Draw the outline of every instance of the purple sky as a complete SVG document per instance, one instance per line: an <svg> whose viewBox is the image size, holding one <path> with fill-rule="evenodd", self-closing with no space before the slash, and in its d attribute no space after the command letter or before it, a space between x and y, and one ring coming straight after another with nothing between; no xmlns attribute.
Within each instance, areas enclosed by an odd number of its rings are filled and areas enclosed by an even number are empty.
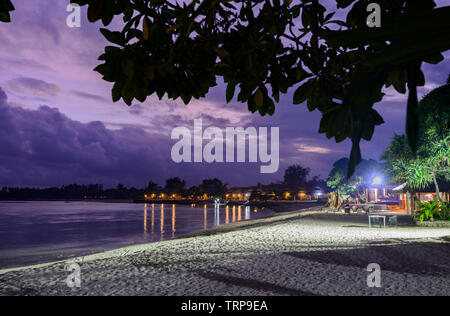
<svg viewBox="0 0 450 316"><path fill-rule="evenodd" d="M29 186L61 185L71 183L102 183L109 187L120 183L142 187L150 180L161 183L168 177L178 176L187 180L189 185L198 184L203 178L218 177L231 185L247 185L281 180L284 170L288 165L297 163L312 169L312 174L326 177L334 161L349 154L350 146L348 141L338 144L317 133L320 117L318 112L308 112L305 105L292 105L292 90L280 100L273 117L262 117L249 113L246 105L237 102L225 103L224 84L214 88L206 98L184 106L181 101L159 100L152 96L142 104L136 103L129 108L121 101L113 104L110 95L111 84L103 81L100 75L92 70L98 63L97 58L107 43L98 31L100 24L91 24L86 19L83 7L82 28L70 28L66 26L68 0L13 1L16 9L12 14L12 23L0 25L0 119L0 185ZM204 126L280 126L280 170L273 174L259 174L260 163L221 163L174 164L170 158L170 151L174 141L170 139L170 131L177 126L185 126L192 129L195 118L203 118ZM363 157L378 159L393 133L404 133L406 97L388 89L384 101L375 106L387 123L376 129L372 142L362 142ZM419 90L421 95L444 83L450 71L450 55L447 51L445 61L436 66L428 65L424 67L427 85ZM440 7L447 1L436 1Z"/></svg>

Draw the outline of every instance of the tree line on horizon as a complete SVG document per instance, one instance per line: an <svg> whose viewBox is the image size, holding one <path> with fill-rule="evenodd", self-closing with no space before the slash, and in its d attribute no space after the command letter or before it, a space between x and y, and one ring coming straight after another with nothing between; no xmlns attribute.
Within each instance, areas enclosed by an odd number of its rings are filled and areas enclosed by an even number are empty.
<svg viewBox="0 0 450 316"><path fill-rule="evenodd" d="M10 187L4 186L0 192L0 200L27 200L50 199L66 200L75 199L104 199L108 200L121 199L133 200L138 199L143 199L144 197L165 199L172 197L182 197L184 198L205 196L209 198L214 197L225 197L225 193L230 189L227 184L216 178L204 179L199 185L195 185L188 187L186 181L178 177L166 179L164 187L150 180L145 188L128 187L120 183L114 188L105 189L102 184L92 184L86 185L72 184L59 187L36 188L28 187ZM283 190L298 190L298 188L309 190L318 186L327 191L325 180L315 176L308 180L310 169L297 165L292 165L287 168L282 181L265 185L258 183L254 188L268 187L275 192L283 192Z"/></svg>

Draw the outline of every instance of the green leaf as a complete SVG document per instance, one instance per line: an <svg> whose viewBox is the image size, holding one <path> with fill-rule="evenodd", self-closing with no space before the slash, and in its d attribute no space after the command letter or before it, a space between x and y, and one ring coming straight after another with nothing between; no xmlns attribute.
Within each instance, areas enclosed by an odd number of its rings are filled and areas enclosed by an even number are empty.
<svg viewBox="0 0 450 316"><path fill-rule="evenodd" d="M155 69L152 67L148 67L145 72L146 76L149 80L154 80L155 78Z"/></svg>
<svg viewBox="0 0 450 316"><path fill-rule="evenodd" d="M349 6L355 1L357 0L336 0L337 4L337 7L340 8L345 8Z"/></svg>
<svg viewBox="0 0 450 316"><path fill-rule="evenodd" d="M294 91L293 102L294 104L298 104L302 103L307 99L310 88L310 81L307 82L297 88L295 92Z"/></svg>
<svg viewBox="0 0 450 316"><path fill-rule="evenodd" d="M126 58L122 59L122 65L121 63L123 73L129 78L133 77L134 73L134 62L128 58L124 57Z"/></svg>
<svg viewBox="0 0 450 316"><path fill-rule="evenodd" d="M317 98L313 95L310 95L307 99L307 107L310 112L314 111L318 106L319 105L318 102Z"/></svg>
<svg viewBox="0 0 450 316"><path fill-rule="evenodd" d="M272 88L272 96L276 102L279 102L280 95L280 91L276 89Z"/></svg>
<svg viewBox="0 0 450 316"><path fill-rule="evenodd" d="M121 93L122 97L124 101L127 105L131 105L131 103L134 97L134 88L133 83L131 79L128 79L122 88Z"/></svg>
<svg viewBox="0 0 450 316"><path fill-rule="evenodd" d="M122 90L120 85L119 83L115 83L112 89L112 98L113 102L118 102L116 101L120 100L122 92L120 91Z"/></svg>
<svg viewBox="0 0 450 316"><path fill-rule="evenodd" d="M130 20L133 16L134 11L132 6L131 3L127 2L127 4L123 12L124 13L124 17L123 18L124 22L126 22Z"/></svg>
<svg viewBox="0 0 450 316"><path fill-rule="evenodd" d="M192 98L192 96L191 95L187 95L182 93L181 96L181 98L186 105L189 103Z"/></svg>
<svg viewBox="0 0 450 316"><path fill-rule="evenodd" d="M10 16L11 15L7 12L0 12L0 20L1 22L5 22L7 23L11 21Z"/></svg>
<svg viewBox="0 0 450 316"><path fill-rule="evenodd" d="M409 145L414 155L417 152L418 136L419 116L418 109L417 84L419 79L420 63L416 63L409 66L408 71L408 87L409 91L408 95L407 108L406 133L408 138Z"/></svg>
<svg viewBox="0 0 450 316"><path fill-rule="evenodd" d="M106 26L110 24L114 16L114 10L115 6L114 2L110 1L107 1L103 3L103 13L101 19L104 26Z"/></svg>
<svg viewBox="0 0 450 316"><path fill-rule="evenodd" d="M150 20L146 17L144 17L143 22L143 36L144 40L148 40L150 35L149 26L151 24Z"/></svg>
<svg viewBox="0 0 450 316"><path fill-rule="evenodd" d="M406 93L406 72L402 70L400 71L399 72L399 78L394 81L393 82L393 86L395 89L397 91L402 94Z"/></svg>
<svg viewBox="0 0 450 316"><path fill-rule="evenodd" d="M352 146L349 163L348 168L347 179L348 179L353 175L357 165L361 162L362 159L361 154L360 148L359 141L358 139L354 139L353 141L352 139Z"/></svg>
<svg viewBox="0 0 450 316"><path fill-rule="evenodd" d="M192 26L194 25L195 20L198 16L206 11L218 2L220 0L203 0L201 4L199 6L189 18L189 20L182 24L181 31L180 29L180 34L177 39L175 45L177 47L181 46L188 37L192 30ZM195 2L192 3L195 4Z"/></svg>
<svg viewBox="0 0 450 316"><path fill-rule="evenodd" d="M237 82L229 82L226 89L226 102L228 103L233 99L235 91L236 83Z"/></svg>
<svg viewBox="0 0 450 316"><path fill-rule="evenodd" d="M3 9L7 11L14 11L15 9L11 1L9 0L3 0L3 1L0 5L0 9Z"/></svg>
<svg viewBox="0 0 450 316"><path fill-rule="evenodd" d="M221 47L213 46L213 50L215 51L217 55L221 57L223 59L224 59L230 56L229 52L225 49Z"/></svg>
<svg viewBox="0 0 450 316"><path fill-rule="evenodd" d="M439 53L428 56L426 56L422 59L426 62L432 64L437 64L444 60L444 56L440 53Z"/></svg>
<svg viewBox="0 0 450 316"><path fill-rule="evenodd" d="M98 65L95 69L94 67L94 71L98 72L104 76L105 76L106 73L108 69L107 68L106 64L102 64Z"/></svg>
<svg viewBox="0 0 450 316"><path fill-rule="evenodd" d="M124 46L125 39L122 33L117 31L112 32L107 29L103 28L101 28L100 31L105 38L110 42L117 45Z"/></svg>
<svg viewBox="0 0 450 316"><path fill-rule="evenodd" d="M275 105L273 101L270 97L266 95L264 99L264 103L263 106L265 113L269 114L271 117L274 114L275 110Z"/></svg>
<svg viewBox="0 0 450 316"><path fill-rule="evenodd" d="M299 14L300 16L301 10L301 6L299 5L295 5L291 8L291 12L293 12L293 16L294 20L296 18L298 18Z"/></svg>
<svg viewBox="0 0 450 316"><path fill-rule="evenodd" d="M102 18L103 11L103 1L101 0L95 0L91 2L88 8L88 18L89 22L95 22Z"/></svg>
<svg viewBox="0 0 450 316"><path fill-rule="evenodd" d="M409 144L411 149L414 154L417 152L418 134L418 128L419 120L418 111L418 107L417 90L415 86L409 86L409 93L407 105L406 135L407 134Z"/></svg>
<svg viewBox="0 0 450 316"><path fill-rule="evenodd" d="M260 106L259 107L263 105L264 98L263 91L262 93L261 89L258 89L255 94L254 96L255 100L255 101L256 106Z"/></svg>
<svg viewBox="0 0 450 316"><path fill-rule="evenodd" d="M299 65L296 71L296 79L299 83L300 82L309 77L311 77L311 74L306 71Z"/></svg>
<svg viewBox="0 0 450 316"><path fill-rule="evenodd" d="M0 1L0 22L5 22L7 23L11 21L10 12L10 11L14 11L15 9L13 5L10 0L4 0Z"/></svg>

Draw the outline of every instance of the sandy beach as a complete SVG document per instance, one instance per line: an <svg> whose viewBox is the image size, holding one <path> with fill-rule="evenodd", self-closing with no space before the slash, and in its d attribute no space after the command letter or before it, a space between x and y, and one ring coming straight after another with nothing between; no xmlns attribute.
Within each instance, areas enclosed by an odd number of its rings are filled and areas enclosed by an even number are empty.
<svg viewBox="0 0 450 316"><path fill-rule="evenodd" d="M450 295L450 229L409 226L407 218L400 218L398 227L384 228L368 228L366 215L353 215L333 214L316 208L297 212L291 212L267 218L224 225L205 232L166 241L128 247L67 261L0 271L0 295L248 295L253 296L282 295ZM77 262L81 268L81 287L74 289L67 287L66 280L69 274L64 268L68 262ZM381 266L381 288L367 287L367 265L375 262Z"/></svg>

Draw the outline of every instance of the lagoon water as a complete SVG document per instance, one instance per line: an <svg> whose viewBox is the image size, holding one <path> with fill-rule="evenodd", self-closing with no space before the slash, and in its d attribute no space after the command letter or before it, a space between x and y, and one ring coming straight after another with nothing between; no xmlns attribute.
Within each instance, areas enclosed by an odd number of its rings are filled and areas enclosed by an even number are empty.
<svg viewBox="0 0 450 316"><path fill-rule="evenodd" d="M228 223L250 219L265 217L274 213L268 209L246 208L242 206L221 206L217 216L212 205L204 205L146 204L94 202L79 202L40 201L36 202L0 202L0 268L28 265L71 258L135 244L165 240Z"/></svg>

